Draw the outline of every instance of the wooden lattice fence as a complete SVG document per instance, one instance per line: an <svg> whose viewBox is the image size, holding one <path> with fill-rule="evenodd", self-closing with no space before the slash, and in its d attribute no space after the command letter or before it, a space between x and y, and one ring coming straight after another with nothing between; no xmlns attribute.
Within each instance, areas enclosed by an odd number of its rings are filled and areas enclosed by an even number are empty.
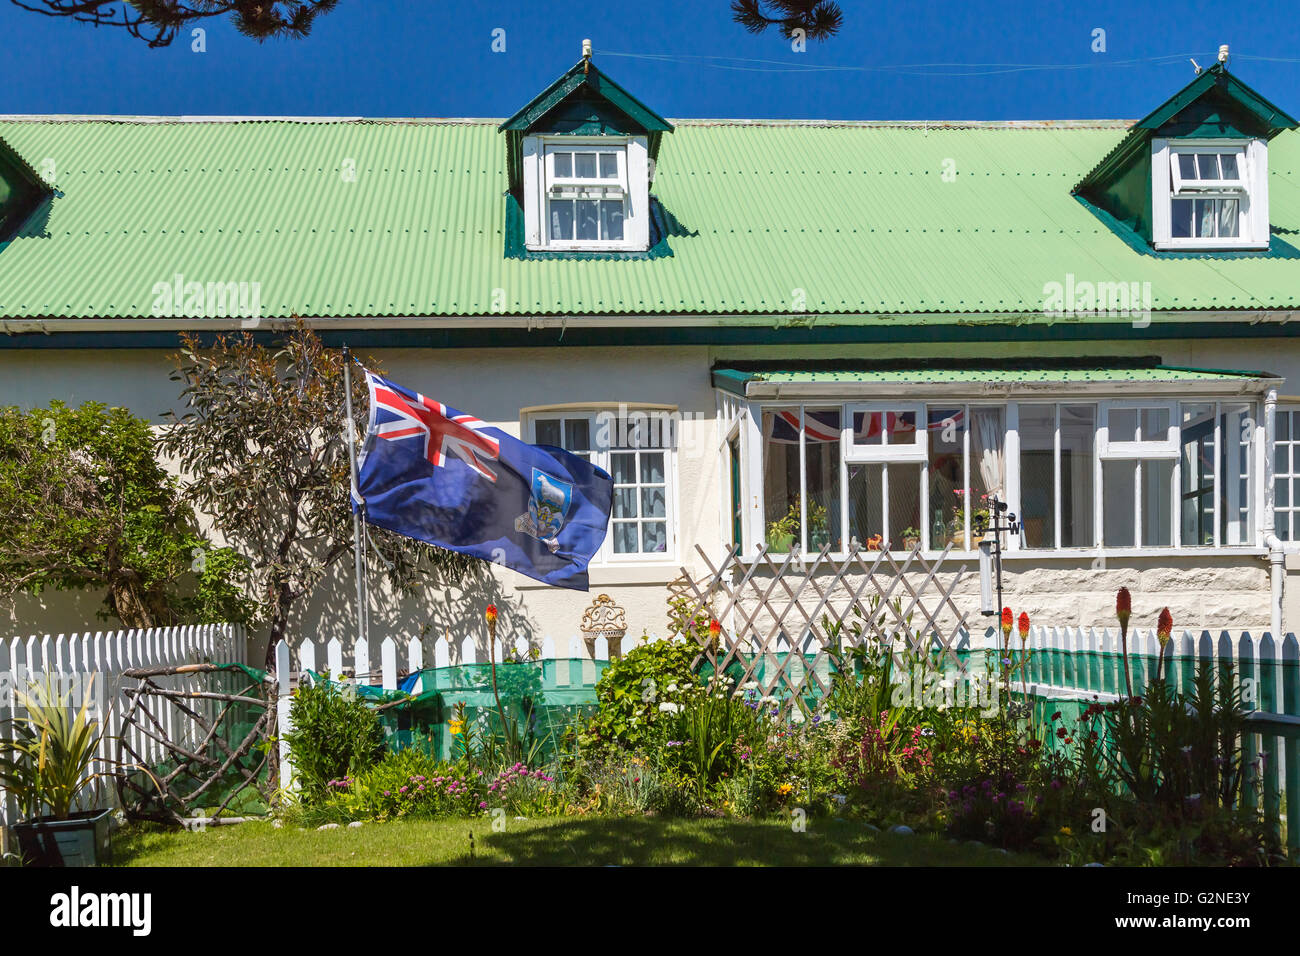
<svg viewBox="0 0 1300 956"><path fill-rule="evenodd" d="M707 665L716 673L739 671L737 684L755 686L764 697L775 698L784 709L796 698L829 693L832 665L855 646L867 644L915 654L938 652L964 673L965 661L956 653L968 643L967 615L952 598L966 570L958 563L950 575L940 576L949 550L928 561L918 549L900 557L885 551L853 550L845 557L833 557L828 546L815 555L801 557L797 552L773 556L763 547L755 556L742 559L738 548L732 548L716 566L701 547L696 549L709 574L693 579L684 567L673 587L674 595L688 598L682 636L699 644L695 667ZM718 621L718 634L694 622L702 616Z"/></svg>

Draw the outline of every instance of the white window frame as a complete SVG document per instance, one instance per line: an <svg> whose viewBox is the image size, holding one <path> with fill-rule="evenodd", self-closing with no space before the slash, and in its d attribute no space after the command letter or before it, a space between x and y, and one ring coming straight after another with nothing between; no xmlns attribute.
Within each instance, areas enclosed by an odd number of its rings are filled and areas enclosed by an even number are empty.
<svg viewBox="0 0 1300 956"><path fill-rule="evenodd" d="M678 523L679 508L677 498L677 421L674 417L676 410L657 406L628 406L618 407L555 407L526 410L521 432L530 443L537 443L537 422L545 420L582 419L588 422L591 447L590 462L612 475L611 458L613 454L646 451L662 451L664 455L664 486L666 538L665 550L656 552L616 553L614 549L614 526L613 507L605 538L590 566L658 565L677 561ZM643 414L648 416L661 415L671 422L662 448L623 448L611 443L601 447L602 419L608 415L612 422L608 431L613 432L620 412L627 417ZM640 482L638 469L638 512ZM638 547L641 542L638 529Z"/></svg>
<svg viewBox="0 0 1300 956"><path fill-rule="evenodd" d="M1196 139L1156 139L1152 141L1151 185L1153 246L1158 250L1209 251L1264 250L1269 247L1267 160L1267 143L1260 139ZM1172 232L1172 203L1175 198L1228 198L1238 200L1238 236L1226 238L1173 237ZM1239 181L1223 180L1208 182L1182 180L1177 167L1177 156L1186 153L1232 153L1238 156Z"/></svg>
<svg viewBox="0 0 1300 956"><path fill-rule="evenodd" d="M647 250L649 245L649 165L647 136L524 136L522 174L526 248L535 251L610 252ZM548 209L551 198L576 199L622 199L624 207L623 240L550 239ZM619 173L616 180L557 178L553 175L553 155L558 152L617 153Z"/></svg>
<svg viewBox="0 0 1300 956"><path fill-rule="evenodd" d="M879 462L892 463L907 463L924 462L928 460L928 430L926 426L926 404L921 402L871 402L846 404L842 413L842 458L851 463ZM912 443L888 444L889 434L886 429L882 435L882 443L878 445L864 445L854 443L853 420L856 414L884 414L890 412L912 413L917 424ZM816 403L804 402L805 406ZM832 406L838 403L827 402Z"/></svg>
<svg viewBox="0 0 1300 956"><path fill-rule="evenodd" d="M1110 400L1099 402L1098 434L1096 447L1098 459L1104 460L1177 459L1180 455L1180 437L1179 405L1178 401L1152 400ZM1157 409L1165 411L1168 416L1169 424L1162 438L1143 438L1137 441L1112 442L1109 438L1110 414L1112 410L1140 410Z"/></svg>
<svg viewBox="0 0 1300 956"><path fill-rule="evenodd" d="M1300 450L1300 418L1300 404L1285 404L1279 403L1276 408L1276 421L1286 415L1288 424L1288 437L1284 439L1275 438L1274 459L1274 490L1273 499L1275 532L1281 540L1292 542L1300 540L1300 530L1292 516L1300 512L1300 502L1297 498L1297 493L1300 489ZM1287 504L1281 506L1277 502L1276 489L1280 481L1285 483L1288 490ZM1287 468L1281 469L1276 468L1276 448L1287 448ZM1285 520L1285 532L1282 524Z"/></svg>

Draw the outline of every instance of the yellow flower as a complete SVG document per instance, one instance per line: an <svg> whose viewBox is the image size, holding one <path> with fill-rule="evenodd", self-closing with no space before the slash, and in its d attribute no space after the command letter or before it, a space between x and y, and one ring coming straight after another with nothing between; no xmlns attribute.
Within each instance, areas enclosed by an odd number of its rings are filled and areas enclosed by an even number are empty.
<svg viewBox="0 0 1300 956"><path fill-rule="evenodd" d="M449 722L450 733L454 736L462 734L464 729L464 720L451 719Z"/></svg>
<svg viewBox="0 0 1300 956"><path fill-rule="evenodd" d="M1067 836L1071 836L1072 832L1071 828L1067 826L1062 826L1058 832L1062 835Z"/></svg>
<svg viewBox="0 0 1300 956"><path fill-rule="evenodd" d="M778 788L778 792L783 796L785 796L792 792L793 787L790 783L785 783Z"/></svg>

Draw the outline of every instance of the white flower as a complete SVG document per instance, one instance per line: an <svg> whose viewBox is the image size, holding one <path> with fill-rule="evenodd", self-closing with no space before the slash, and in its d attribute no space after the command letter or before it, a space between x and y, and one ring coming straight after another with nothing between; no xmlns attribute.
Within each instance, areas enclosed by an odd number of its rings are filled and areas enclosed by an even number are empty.
<svg viewBox="0 0 1300 956"><path fill-rule="evenodd" d="M676 713L680 709L676 703L668 702L659 703L659 711L664 712Z"/></svg>

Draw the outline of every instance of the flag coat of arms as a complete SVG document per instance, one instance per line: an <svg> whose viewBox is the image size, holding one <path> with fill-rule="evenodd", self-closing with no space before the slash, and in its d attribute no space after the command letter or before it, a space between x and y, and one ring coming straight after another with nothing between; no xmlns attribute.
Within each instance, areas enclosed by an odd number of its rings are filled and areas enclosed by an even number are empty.
<svg viewBox="0 0 1300 956"><path fill-rule="evenodd" d="M370 399L368 431L358 462L358 493L366 522L409 537L510 568L551 585L587 590L587 566L606 536L612 499L612 479L609 474L561 448L527 444L477 419L365 370Z"/></svg>

